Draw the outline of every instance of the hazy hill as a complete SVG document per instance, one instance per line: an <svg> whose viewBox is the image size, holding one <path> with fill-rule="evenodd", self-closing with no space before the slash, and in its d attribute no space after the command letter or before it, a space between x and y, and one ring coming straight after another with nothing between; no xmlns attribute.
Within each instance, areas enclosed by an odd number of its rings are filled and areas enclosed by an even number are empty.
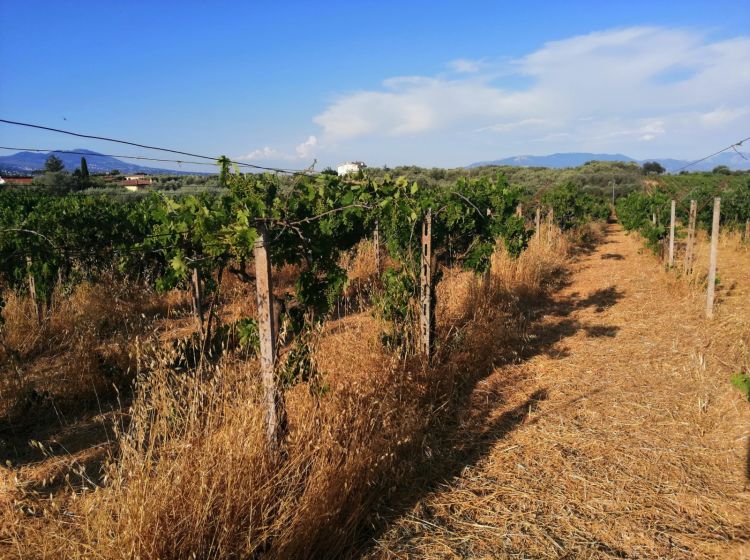
<svg viewBox="0 0 750 560"><path fill-rule="evenodd" d="M144 166L126 162L116 158L85 149L70 150L77 153L69 153L65 151L42 153L24 151L5 156L0 156L0 175L23 175L44 169L45 162L50 155L54 155L63 161L66 171L71 172L80 167L81 156L87 159L87 165L90 173L108 173L113 170L118 170L124 174L129 174L141 172L151 174L167 174L171 175L194 174L193 172L171 170Z"/></svg>
<svg viewBox="0 0 750 560"><path fill-rule="evenodd" d="M641 164L647 161L657 161L663 165L668 172L673 172L690 163L692 160L680 160L668 158L653 158L638 160L622 154L568 153L557 153L549 155L537 156L526 155L510 157L497 160L472 163L467 168L486 166L498 166L507 165L511 166L561 168L577 167L589 161L613 161L634 162ZM719 165L725 165L734 170L750 170L750 154L739 154L735 152L726 152L689 167L689 171L709 171Z"/></svg>

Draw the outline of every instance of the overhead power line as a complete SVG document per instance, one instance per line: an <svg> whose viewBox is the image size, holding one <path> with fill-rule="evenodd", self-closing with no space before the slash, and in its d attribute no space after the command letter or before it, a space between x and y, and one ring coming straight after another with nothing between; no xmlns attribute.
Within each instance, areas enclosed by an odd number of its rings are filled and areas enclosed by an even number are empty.
<svg viewBox="0 0 750 560"><path fill-rule="evenodd" d="M170 148L166 148L144 144L103 136L93 135L76 132L40 125L5 119L0 119L1 123L48 131L77 137L104 141L165 152L218 162L220 158L215 156L209 156L187 152ZM266 171L288 174L309 176L311 173L303 170L294 170L261 166L233 160L229 160L230 163L240 166Z"/></svg>
<svg viewBox="0 0 750 560"><path fill-rule="evenodd" d="M750 137L747 137L716 152L702 158L689 163L680 168L675 171L676 174L683 170L696 164L711 158L722 153L731 149L737 151L736 148L742 146L742 144L750 139Z"/></svg>

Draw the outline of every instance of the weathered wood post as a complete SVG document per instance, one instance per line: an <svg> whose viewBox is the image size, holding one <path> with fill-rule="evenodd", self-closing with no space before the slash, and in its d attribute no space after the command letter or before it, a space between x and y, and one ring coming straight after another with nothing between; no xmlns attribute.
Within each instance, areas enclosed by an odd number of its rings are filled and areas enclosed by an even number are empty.
<svg viewBox="0 0 750 560"><path fill-rule="evenodd" d="M750 241L750 218L746 219L744 234L744 239L746 242Z"/></svg>
<svg viewBox="0 0 750 560"><path fill-rule="evenodd" d="M420 340L421 352L428 362L431 356L433 332L432 285L431 231L432 221L432 212L429 208L423 219L421 240L420 297Z"/></svg>
<svg viewBox="0 0 750 560"><path fill-rule="evenodd" d="M254 246L254 255L256 274L256 284L258 315L258 327L260 342L260 356L261 374L264 391L266 430L267 442L271 451L275 451L280 446L281 438L281 426L283 415L283 400L275 379L276 346L274 322L274 314L272 298L272 269L268 252L269 248L268 234L265 225L258 225L258 237Z"/></svg>
<svg viewBox="0 0 750 560"><path fill-rule="evenodd" d="M715 290L717 259L720 221L720 197L715 197L714 201L712 227L710 251L710 256L708 276L707 298L706 309L706 315L709 319L713 317L713 313Z"/></svg>
<svg viewBox="0 0 750 560"><path fill-rule="evenodd" d="M35 279L32 268L32 258L27 256L26 258L29 292L30 298L34 307L38 325L41 325L43 321L43 314L41 305L38 299L38 295L37 293Z"/></svg>
<svg viewBox="0 0 750 560"><path fill-rule="evenodd" d="M516 209L515 214L517 217L522 217L523 213L522 204L519 202L517 205Z"/></svg>
<svg viewBox="0 0 750 560"><path fill-rule="evenodd" d="M551 242L552 230L552 225L554 221L554 211L552 207L550 207L550 208L547 215L547 242L549 243Z"/></svg>
<svg viewBox="0 0 750 560"><path fill-rule="evenodd" d="M538 238L540 234L541 220L541 208L537 206L535 214L535 234Z"/></svg>
<svg viewBox="0 0 750 560"><path fill-rule="evenodd" d="M376 220L373 235L374 254L376 275L380 277L381 269L380 241L379 234L379 222Z"/></svg>
<svg viewBox="0 0 750 560"><path fill-rule="evenodd" d="M669 244L669 250L668 265L671 269L674 265L675 232L676 208L676 200L671 200L670 219Z"/></svg>
<svg viewBox="0 0 750 560"><path fill-rule="evenodd" d="M199 270L197 267L192 269L191 280L191 298L194 316L196 317L197 321L199 336L202 341L204 338L204 317L202 303L202 290Z"/></svg>
<svg viewBox="0 0 750 560"><path fill-rule="evenodd" d="M696 230L697 210L697 201L691 199L690 204L690 209L688 225L688 231L686 245L686 250L684 264L684 273L689 274L692 270L694 251Z"/></svg>
<svg viewBox="0 0 750 560"><path fill-rule="evenodd" d="M652 225L656 226L657 224L657 217L655 212L653 212L652 215Z"/></svg>

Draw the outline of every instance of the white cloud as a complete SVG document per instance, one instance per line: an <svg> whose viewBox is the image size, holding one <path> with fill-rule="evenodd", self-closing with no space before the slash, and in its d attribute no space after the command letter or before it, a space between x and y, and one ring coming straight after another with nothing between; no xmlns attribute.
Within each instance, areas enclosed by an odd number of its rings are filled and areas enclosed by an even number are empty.
<svg viewBox="0 0 750 560"><path fill-rule="evenodd" d="M359 92L343 97L314 119L316 123L322 126L327 136L337 139L352 138L368 134L381 134L395 136L419 133L487 116L511 116L513 112L521 109L521 98L516 94L500 90L481 80L448 80L424 77L420 78L402 78L387 80L384 84L385 92Z"/></svg>
<svg viewBox="0 0 750 560"><path fill-rule="evenodd" d="M635 127L636 128L617 130L615 124L611 127L616 129L615 130L594 138L600 140L618 137L637 137L642 140L651 140L666 132L663 120L647 120ZM617 122L613 120L612 123Z"/></svg>
<svg viewBox="0 0 750 560"><path fill-rule="evenodd" d="M476 73L486 65L482 60L475 60L463 58L459 58L451 61L447 64L449 68L458 73Z"/></svg>
<svg viewBox="0 0 750 560"><path fill-rule="evenodd" d="M242 156L239 156L234 159L243 160L262 160L277 159L281 157L281 154L275 149L268 146L262 147L264 148L254 150L247 154Z"/></svg>
<svg viewBox="0 0 750 560"><path fill-rule="evenodd" d="M318 141L316 137L311 134L306 141L300 144L296 148L296 153L298 158L302 159L310 157L314 150L318 146Z"/></svg>
<svg viewBox="0 0 750 560"><path fill-rule="evenodd" d="M726 109L722 107L715 110L704 113L700 116L701 123L708 127L720 127L733 121L750 113L750 107L746 107L735 109Z"/></svg>
<svg viewBox="0 0 750 560"><path fill-rule="evenodd" d="M323 130L322 140L327 144L345 141L377 139L393 146L424 137L425 141L448 144L450 135L461 134L463 143L470 137L486 149L522 150L527 141L557 142L557 150L601 149L638 150L644 142L682 149L697 142L708 143L723 137L729 142L750 126L750 36L712 41L707 35L693 30L657 27L634 27L597 32L548 43L532 53L497 67L461 58L448 63L454 71L472 75L395 77L384 81L380 89L356 91L341 96L313 119Z"/></svg>
<svg viewBox="0 0 750 560"><path fill-rule="evenodd" d="M305 141L297 145L294 154L290 154L268 146L254 150L243 156L239 156L234 159L241 160L274 161L285 161L306 159L312 156L315 150L319 145L318 139L314 135L310 135Z"/></svg>
<svg viewBox="0 0 750 560"><path fill-rule="evenodd" d="M564 132L560 132L558 133L551 133L546 135L542 137L535 138L531 138L528 142L537 142L541 143L560 140L563 139L574 139L574 136L572 134Z"/></svg>
<svg viewBox="0 0 750 560"><path fill-rule="evenodd" d="M478 132L492 131L493 132L507 132L515 130L545 127L554 124L554 122L548 119L534 118L529 118L514 122L500 123L483 127L476 130Z"/></svg>

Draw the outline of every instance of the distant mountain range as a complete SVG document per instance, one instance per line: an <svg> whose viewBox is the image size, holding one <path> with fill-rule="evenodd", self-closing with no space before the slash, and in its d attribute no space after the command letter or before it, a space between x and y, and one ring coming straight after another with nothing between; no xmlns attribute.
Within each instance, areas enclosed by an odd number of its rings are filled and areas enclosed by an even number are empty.
<svg viewBox="0 0 750 560"><path fill-rule="evenodd" d="M496 160L473 163L465 167L470 168L485 166L509 166L558 168L577 167L589 161L610 161L633 162L641 165L647 161L657 161L669 172L673 172L690 163L692 160L681 160L666 158L651 158L643 160L638 160L622 154L570 153L557 153L549 155L537 156L525 155ZM739 154L735 152L725 152L689 167L688 171L710 171L719 165L725 165L733 170L750 170L750 153Z"/></svg>
<svg viewBox="0 0 750 560"><path fill-rule="evenodd" d="M85 149L44 153L23 151L0 157L0 176L11 176L28 175L34 172L43 170L45 162L50 155L55 155L63 161L66 170L71 172L80 167L81 155L87 159L87 165L90 173L108 173L115 169L124 174L144 173L151 174L186 175L204 174L196 172L148 167L126 162L116 158ZM633 162L641 165L647 161L657 161L663 165L668 172L674 172L692 161L666 158L654 158L638 160L622 154L570 153L557 153L543 156L526 155L473 163L465 167L497 166L542 167L554 168L577 167L590 161ZM725 152L689 167L689 171L710 171L718 165L725 165L733 170L750 170L750 153Z"/></svg>
<svg viewBox="0 0 750 560"><path fill-rule="evenodd" d="M87 166L90 173L108 173L113 170L118 170L124 174L131 174L138 173L179 175L198 174L194 172L147 167L130 163L86 149L76 149L69 152L65 151L43 153L24 151L5 156L0 156L0 176L28 175L35 171L43 170L45 162L50 155L54 155L63 161L66 171L71 172L80 167L81 157L85 157L87 161Z"/></svg>

